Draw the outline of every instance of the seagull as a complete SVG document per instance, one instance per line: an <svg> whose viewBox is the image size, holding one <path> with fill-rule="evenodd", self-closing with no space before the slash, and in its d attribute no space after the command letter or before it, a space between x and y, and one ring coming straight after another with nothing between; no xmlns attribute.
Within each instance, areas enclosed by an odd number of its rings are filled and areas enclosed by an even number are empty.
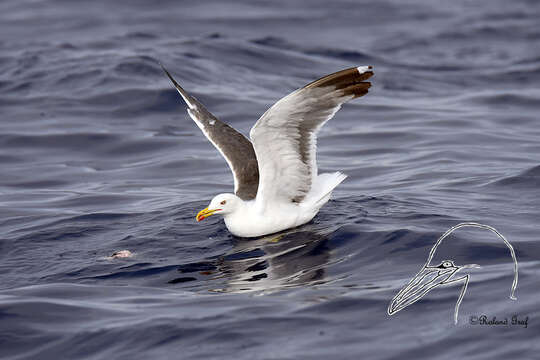
<svg viewBox="0 0 540 360"><path fill-rule="evenodd" d="M317 134L323 125L332 118L345 102L366 95L372 83L365 81L373 75L372 66L353 67L323 77L291 93L278 101L263 114L250 131L250 140L227 124L219 120L212 114L194 97L188 94L162 65L163 70L187 105L188 114L225 159L233 173L234 181L234 194L226 193L215 196L207 207L197 214L196 220L200 221L214 214L222 215L226 226L233 235L246 238L263 236L299 226L311 221L323 205L329 201L332 192L347 176L339 172L318 174L316 159Z"/></svg>

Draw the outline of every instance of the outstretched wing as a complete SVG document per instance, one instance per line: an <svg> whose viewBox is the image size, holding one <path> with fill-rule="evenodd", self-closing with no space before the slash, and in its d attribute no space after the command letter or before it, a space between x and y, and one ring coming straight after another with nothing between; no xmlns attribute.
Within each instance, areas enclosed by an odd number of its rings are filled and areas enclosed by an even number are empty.
<svg viewBox="0 0 540 360"><path fill-rule="evenodd" d="M254 146L259 166L260 179L257 198L267 202L273 200L298 202L302 201L311 188L313 182L317 175L316 154L316 136L319 130L340 108L343 103L366 94L371 84L365 81L373 75L371 66L364 66L347 69L323 77L288 95L277 102L259 119L249 133Z"/></svg>
<svg viewBox="0 0 540 360"><path fill-rule="evenodd" d="M166 69L162 67L165 72L176 88L188 106L187 112L208 139L224 157L233 173L234 179L234 191L237 196L244 200L254 199L257 193L259 178L257 159L252 144L247 138L230 126L218 119L212 114L198 101L187 93L174 79Z"/></svg>

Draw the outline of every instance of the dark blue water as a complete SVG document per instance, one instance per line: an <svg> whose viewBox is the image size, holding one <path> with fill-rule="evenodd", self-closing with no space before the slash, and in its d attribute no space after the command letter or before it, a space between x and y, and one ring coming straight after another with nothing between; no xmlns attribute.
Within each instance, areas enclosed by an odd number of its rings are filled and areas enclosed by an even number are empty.
<svg viewBox="0 0 540 360"><path fill-rule="evenodd" d="M179 359L536 359L540 327L539 286L540 260L540 4L536 1L283 1L272 2L126 1L1 1L0 11L0 359ZM323 75L355 65L374 65L373 87L367 96L346 105L322 131L319 143L320 172L341 170L350 176L312 223L279 237L248 240L232 237L217 216L196 224L194 216L215 194L232 190L232 177L225 163L185 113L185 106L156 62L160 61L212 112L245 133L271 104L291 91ZM434 290L422 300L390 318L385 311L390 300L422 266L433 243L447 229L462 221L476 221L496 227L515 247L520 267L517 302L509 299L513 265L507 249L492 233L461 229L439 248L441 258L451 258L456 264L477 263L483 268L469 271L472 279L461 308L458 326L453 324L453 310L460 288L456 285ZM471 325L468 318L483 314L491 318L529 317L528 326ZM130 259L107 259L113 252L126 249L135 253Z"/></svg>

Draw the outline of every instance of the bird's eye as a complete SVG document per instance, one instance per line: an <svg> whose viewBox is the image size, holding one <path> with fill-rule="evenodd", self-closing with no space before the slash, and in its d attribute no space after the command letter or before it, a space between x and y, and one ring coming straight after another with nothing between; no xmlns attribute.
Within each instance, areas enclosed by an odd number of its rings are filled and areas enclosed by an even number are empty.
<svg viewBox="0 0 540 360"><path fill-rule="evenodd" d="M224 200L220 202L221 205L225 205L226 204L226 200Z"/></svg>
<svg viewBox="0 0 540 360"><path fill-rule="evenodd" d="M452 267L452 263L448 261L446 261L442 263L443 267L448 268L448 267Z"/></svg>

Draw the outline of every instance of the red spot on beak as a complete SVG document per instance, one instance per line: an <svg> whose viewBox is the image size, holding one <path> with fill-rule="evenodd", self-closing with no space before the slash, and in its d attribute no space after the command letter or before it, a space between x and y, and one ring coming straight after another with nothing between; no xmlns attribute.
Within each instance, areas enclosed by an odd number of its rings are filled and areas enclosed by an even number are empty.
<svg viewBox="0 0 540 360"><path fill-rule="evenodd" d="M198 213L196 217L197 222L201 221L208 217L212 215L217 211L219 211L223 209L208 210L208 208L205 208Z"/></svg>

